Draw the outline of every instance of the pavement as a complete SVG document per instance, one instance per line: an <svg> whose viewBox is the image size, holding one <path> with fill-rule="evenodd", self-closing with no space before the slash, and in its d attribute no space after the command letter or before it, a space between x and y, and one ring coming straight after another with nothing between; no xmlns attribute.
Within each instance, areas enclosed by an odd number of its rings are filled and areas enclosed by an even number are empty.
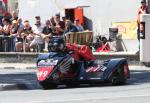
<svg viewBox="0 0 150 103"><path fill-rule="evenodd" d="M0 63L0 69L37 69L36 64L37 63Z"/></svg>

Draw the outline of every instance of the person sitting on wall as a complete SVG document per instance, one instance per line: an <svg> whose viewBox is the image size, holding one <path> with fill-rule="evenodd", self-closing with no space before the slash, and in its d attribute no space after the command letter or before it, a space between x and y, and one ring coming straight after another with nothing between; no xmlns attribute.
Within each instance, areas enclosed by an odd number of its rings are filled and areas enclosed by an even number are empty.
<svg viewBox="0 0 150 103"><path fill-rule="evenodd" d="M69 43L69 36L68 35L72 32L78 32L78 30L74 24L73 26L73 24L70 20L66 20L65 24L65 28L64 35L67 43L68 41Z"/></svg>
<svg viewBox="0 0 150 103"><path fill-rule="evenodd" d="M80 24L79 19L75 19L74 24L78 30L79 32L83 32L84 30L83 26Z"/></svg>
<svg viewBox="0 0 150 103"><path fill-rule="evenodd" d="M65 29L64 34L66 35L71 32L79 32L76 26L74 25L73 24L70 20L66 20L65 25Z"/></svg>

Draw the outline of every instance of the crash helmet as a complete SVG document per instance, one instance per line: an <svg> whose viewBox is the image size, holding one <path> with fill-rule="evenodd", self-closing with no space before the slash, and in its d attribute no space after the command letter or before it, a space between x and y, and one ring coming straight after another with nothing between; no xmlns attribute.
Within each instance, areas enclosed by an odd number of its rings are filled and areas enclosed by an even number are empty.
<svg viewBox="0 0 150 103"><path fill-rule="evenodd" d="M65 41L63 37L55 37L51 38L48 44L48 48L49 52L59 52L64 51L65 47Z"/></svg>

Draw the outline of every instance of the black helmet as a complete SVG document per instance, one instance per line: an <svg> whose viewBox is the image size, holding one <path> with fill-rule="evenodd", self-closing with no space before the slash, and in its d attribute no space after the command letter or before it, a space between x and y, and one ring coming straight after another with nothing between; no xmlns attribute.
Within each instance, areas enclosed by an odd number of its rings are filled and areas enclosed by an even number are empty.
<svg viewBox="0 0 150 103"><path fill-rule="evenodd" d="M65 48L65 42L63 38L61 37L55 37L51 38L51 39L48 45L48 47L49 53L51 51L52 52L56 52L63 51Z"/></svg>

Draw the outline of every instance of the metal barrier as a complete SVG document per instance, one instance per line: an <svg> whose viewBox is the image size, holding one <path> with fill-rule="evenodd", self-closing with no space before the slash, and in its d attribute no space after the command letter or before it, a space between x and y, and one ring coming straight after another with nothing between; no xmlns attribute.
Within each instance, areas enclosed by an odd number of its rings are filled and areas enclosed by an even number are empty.
<svg viewBox="0 0 150 103"><path fill-rule="evenodd" d="M74 43L82 45L91 45L91 44L93 41L93 32L91 31L86 31L82 32L70 33L68 35L67 34L65 38L66 42L66 43L70 43L72 44ZM5 36L0 35L0 52L15 52L15 50L13 49L15 45L13 45L14 39L13 37ZM25 43L27 42L23 41L23 52L26 52L25 47ZM39 50L39 47L38 48Z"/></svg>
<svg viewBox="0 0 150 103"><path fill-rule="evenodd" d="M0 52L13 52L14 51L13 48L13 40L14 38L13 37L5 36L0 36Z"/></svg>
<svg viewBox="0 0 150 103"><path fill-rule="evenodd" d="M90 45L93 41L93 32L91 31L85 31L83 32L69 33L68 36L67 34L65 38L66 42L66 43L70 43L73 44L74 43L84 45L82 44L86 45Z"/></svg>

